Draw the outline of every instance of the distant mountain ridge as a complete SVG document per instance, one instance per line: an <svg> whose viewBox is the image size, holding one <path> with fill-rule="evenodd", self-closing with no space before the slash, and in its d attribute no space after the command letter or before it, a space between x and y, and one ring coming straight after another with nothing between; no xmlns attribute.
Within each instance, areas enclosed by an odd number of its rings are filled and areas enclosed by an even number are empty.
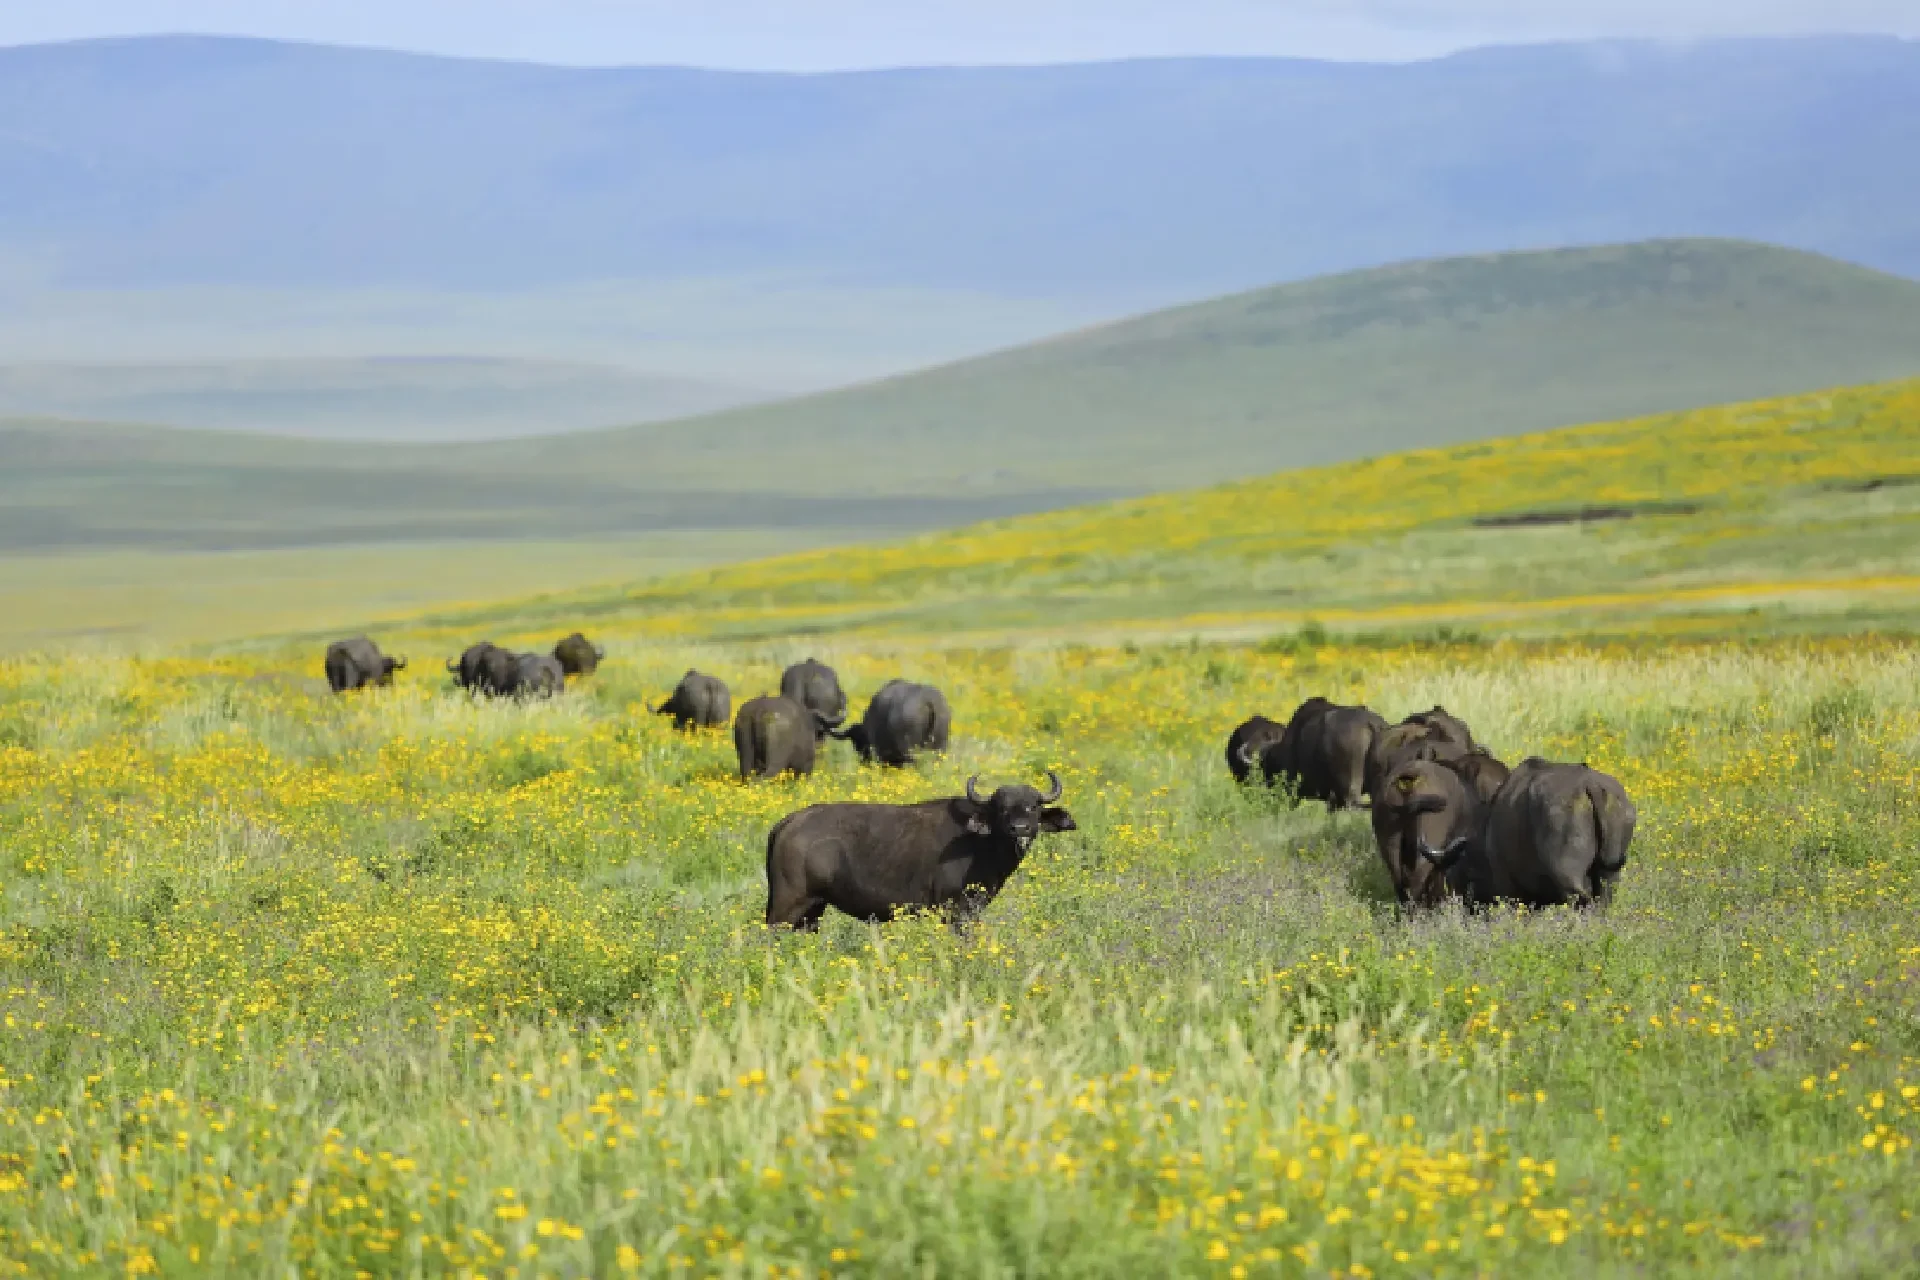
<svg viewBox="0 0 1920 1280"><path fill-rule="evenodd" d="M1616 43L1490 49L1412 65L1331 64L1275 59L1183 59L1052 67L912 70L797 76L667 69L577 70L240 40L171 37L0 49L0 306L77 291L182 289L419 290L444 298L416 312L428 335L474 290L539 291L610 281L889 291L924 298L927 319L969 297L1050 301L1095 316L1400 260L1666 236L1728 236L1790 245L1917 277L1920 273L1920 43L1865 38L1711 41L1683 47ZM740 381L754 383L755 311L751 297L727 312ZM505 321L491 353L554 355ZM946 355L1033 336L1005 328L968 332ZM236 334L260 320L236 311Z"/></svg>
<svg viewBox="0 0 1920 1280"><path fill-rule="evenodd" d="M557 538L677 530L867 530L878 536L1399 451L1920 374L1920 284L1812 255L1735 241L1669 241L1447 260L1335 276L1189 305L956 364L816 396L665 424L451 447L351 446L250 434L128 429L62 422L0 423L0 548L12 552L80 547L231 548L467 539Z"/></svg>

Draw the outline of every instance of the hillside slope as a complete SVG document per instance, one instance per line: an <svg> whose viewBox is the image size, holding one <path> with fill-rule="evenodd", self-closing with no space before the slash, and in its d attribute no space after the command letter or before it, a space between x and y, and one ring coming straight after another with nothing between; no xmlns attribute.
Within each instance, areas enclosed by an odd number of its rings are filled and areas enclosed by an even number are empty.
<svg viewBox="0 0 1920 1280"><path fill-rule="evenodd" d="M1759 627L1920 622L1920 381L1908 381L1382 457L1205 489L1000 522L883 546L844 548L688 574L622 591L580 593L428 619L423 628L443 636L590 622L597 632L653 638L764 638L862 632L960 637L1020 632L1087 636L1117 630L1274 632L1316 621L1348 628L1487 627L1498 632L1664 626Z"/></svg>
<svg viewBox="0 0 1920 1280"><path fill-rule="evenodd" d="M1342 275L1204 302L888 382L651 428L502 446L473 456L511 458L518 468L566 468L584 455L598 468L644 470L655 483L781 491L801 480L826 492L1010 495L1064 484L1113 491L1162 489L1406 449L1920 374L1920 285L1810 255L1737 242L1685 241L1443 260Z"/></svg>
<svg viewBox="0 0 1920 1280"><path fill-rule="evenodd" d="M788 530L815 546L821 529L889 535L1406 449L1920 373L1920 285L1801 253L1728 242L1664 242L1418 264L1290 285L1148 316L956 366L808 399L673 424L482 445L395 447L55 422L0 422L0 547L13 552L69 548L228 549L414 541L593 537L681 530Z"/></svg>
<svg viewBox="0 0 1920 1280"><path fill-rule="evenodd" d="M1388 261L1518 246L1698 233L1768 238L1920 274L1915 169L1899 163L1920 124L1920 45L1891 39L1712 41L1683 46L1615 42L1491 49L1402 66L1274 59L1178 59L1051 67L927 69L799 76L667 69L579 70L243 40L154 38L0 49L0 188L16 193L0 211L4 256L38 251L64 279L96 288L141 283L440 285L460 289L623 277L846 276L877 285L1122 298L1189 296Z"/></svg>

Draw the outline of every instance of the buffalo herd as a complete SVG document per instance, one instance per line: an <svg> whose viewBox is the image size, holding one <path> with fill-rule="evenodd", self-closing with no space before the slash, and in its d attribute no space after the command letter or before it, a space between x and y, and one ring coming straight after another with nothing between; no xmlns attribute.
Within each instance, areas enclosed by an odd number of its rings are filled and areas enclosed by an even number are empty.
<svg viewBox="0 0 1920 1280"><path fill-rule="evenodd" d="M1238 781L1285 785L1297 800L1322 800L1330 810L1366 806L1380 857L1400 903L1409 908L1431 907L1451 897L1475 907L1504 901L1533 907L1606 905L1624 865L1638 815L1618 780L1583 764L1554 763L1532 756L1511 770L1475 739L1466 723L1437 706L1391 725L1365 706L1341 706L1316 696L1302 703L1284 725L1259 714L1239 725L1227 740L1227 763Z"/></svg>
<svg viewBox="0 0 1920 1280"><path fill-rule="evenodd" d="M1331 810L1365 808L1384 868L1403 909L1429 908L1455 898L1471 908L1492 904L1605 906L1624 865L1638 815L1617 779L1586 766L1528 758L1511 770L1474 738L1468 724L1437 706L1392 724L1370 709L1312 697L1283 722L1256 714L1231 731L1225 761L1237 782L1282 787L1293 801L1319 800ZM766 842L767 925L813 930L828 906L863 920L887 920L914 908L939 911L957 926L979 912L1012 876L1040 834L1076 830L1058 777L1049 772L1049 790L1008 784L983 797L973 777L962 795L905 804L828 803L800 809L775 824ZM833 669L811 658L785 670L777 693L750 698L734 715L730 689L721 679L690 668L652 713L670 716L679 730L732 728L742 781L811 774L828 739L850 742L864 762L900 767L948 748L953 714L943 693L931 686L894 678L875 691L859 721L849 725L849 699ZM546 653L517 653L483 641L446 664L457 686L476 695L518 697L559 695L569 677L592 675L606 655L577 631ZM386 657L365 635L329 645L324 670L334 692L388 685L407 660Z"/></svg>

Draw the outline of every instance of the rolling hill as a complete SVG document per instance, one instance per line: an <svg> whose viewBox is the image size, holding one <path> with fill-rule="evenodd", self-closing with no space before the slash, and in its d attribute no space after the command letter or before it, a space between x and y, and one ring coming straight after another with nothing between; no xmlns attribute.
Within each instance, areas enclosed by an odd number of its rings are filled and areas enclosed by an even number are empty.
<svg viewBox="0 0 1920 1280"><path fill-rule="evenodd" d="M1805 254L1726 241L1660 243L1419 263L1269 289L1151 315L970 362L822 396L665 425L458 447L410 448L54 422L0 424L0 547L13 553L85 548L224 549L418 541L596 537L678 530L870 530L876 537L1407 449L1920 374L1920 285Z"/></svg>
<svg viewBox="0 0 1920 1280"><path fill-rule="evenodd" d="M1402 66L1272 59L1181 59L1072 66L771 75L656 68L577 70L240 40L166 37L0 49L0 358L78 362L459 353L592 360L755 385L817 385L848 370L888 371L1031 339L1038 313L1107 317L1262 284L1434 256L1678 236L1759 238L1920 276L1920 169L1899 159L1920 150L1920 45L1886 38L1595 44L1491 49ZM689 344L679 314L701 316L705 337Z"/></svg>
<svg viewBox="0 0 1920 1280"><path fill-rule="evenodd" d="M1324 624L1344 631L1554 633L1843 629L1920 624L1920 379L1376 457L1207 488L1004 521L878 546L836 548L688 573L621 589L569 593L423 618L410 630L449 644L470 634L551 633L574 625L648 644L920 635L971 645L1011 634L1096 639L1113 635L1284 634Z"/></svg>

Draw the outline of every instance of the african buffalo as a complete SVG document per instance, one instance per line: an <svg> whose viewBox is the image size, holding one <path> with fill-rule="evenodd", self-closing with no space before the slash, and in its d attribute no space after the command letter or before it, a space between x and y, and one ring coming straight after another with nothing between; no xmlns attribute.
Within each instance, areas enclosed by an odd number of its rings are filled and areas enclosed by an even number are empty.
<svg viewBox="0 0 1920 1280"><path fill-rule="evenodd" d="M761 696L744 703L734 721L734 737L742 781L755 777L770 779L789 771L799 776L810 775L814 768L818 744L826 730L840 723L788 697Z"/></svg>
<svg viewBox="0 0 1920 1280"><path fill-rule="evenodd" d="M508 686L498 691L518 696L553 696L565 691L565 673L558 659L546 654L514 654L513 670Z"/></svg>
<svg viewBox="0 0 1920 1280"><path fill-rule="evenodd" d="M862 722L845 731L833 730L833 736L852 742L863 759L897 767L911 764L916 753L925 750L943 754L949 745L951 714L947 701L937 688L894 678L873 696Z"/></svg>
<svg viewBox="0 0 1920 1280"><path fill-rule="evenodd" d="M1466 724L1436 705L1431 711L1414 714L1376 734L1366 760L1365 787L1367 795L1377 800L1377 789L1403 764L1416 759L1439 760L1463 756L1474 750L1476 745Z"/></svg>
<svg viewBox="0 0 1920 1280"><path fill-rule="evenodd" d="M1293 782L1298 800L1324 800L1331 811L1354 806L1364 792L1367 757L1376 734L1386 729L1385 720L1364 706L1339 706L1317 696L1298 707L1281 738L1266 748L1261 757L1263 774L1270 784L1281 777Z"/></svg>
<svg viewBox="0 0 1920 1280"><path fill-rule="evenodd" d="M1637 818L1636 809L1617 780L1585 765L1555 764L1533 756L1517 766L1484 812L1479 828L1469 839L1452 841L1442 847L1422 846L1419 852L1444 873L1449 889L1476 905L1504 901L1539 907L1570 903L1577 906L1606 905L1625 863Z"/></svg>
<svg viewBox="0 0 1920 1280"><path fill-rule="evenodd" d="M672 716L676 729L723 727L731 717L730 693L725 683L717 678L689 669L668 699L656 707L649 702L646 706L651 713Z"/></svg>
<svg viewBox="0 0 1920 1280"><path fill-rule="evenodd" d="M447 663L447 670L454 674L455 684L471 692L498 693L512 680L514 654L489 642L482 642L468 647L458 659Z"/></svg>
<svg viewBox="0 0 1920 1280"><path fill-rule="evenodd" d="M566 676L591 675L605 657L605 650L590 643L581 632L576 632L556 643L552 653Z"/></svg>
<svg viewBox="0 0 1920 1280"><path fill-rule="evenodd" d="M1413 713L1404 718L1403 723L1422 725L1431 730L1435 736L1450 740L1470 749L1476 745L1469 726L1462 720L1446 711L1444 707L1436 704L1430 711Z"/></svg>
<svg viewBox="0 0 1920 1280"><path fill-rule="evenodd" d="M1237 782L1245 783L1251 775L1265 749L1284 735L1284 726L1262 715L1255 715L1236 728L1229 737L1226 748L1226 758L1229 768Z"/></svg>
<svg viewBox="0 0 1920 1280"><path fill-rule="evenodd" d="M848 700L834 669L810 657L803 662L789 666L783 674L780 686L781 695L820 715L820 736L825 737L825 726L829 722L836 726L844 721L848 707Z"/></svg>
<svg viewBox="0 0 1920 1280"><path fill-rule="evenodd" d="M1049 772L1051 790L1045 794L1029 786L1002 786L985 799L976 792L977 777L968 781L965 795L905 805L839 803L815 805L787 816L772 828L767 841L768 925L812 930L828 906L860 919L884 921L909 908L941 909L956 925L983 909L1017 870L1033 840L1043 833L1077 829L1068 810L1053 806L1063 793L1059 778Z"/></svg>
<svg viewBox="0 0 1920 1280"><path fill-rule="evenodd" d="M1373 798L1370 817L1377 848L1402 905L1432 906L1445 896L1444 876L1434 863L1435 852L1441 859L1456 855L1479 829L1488 798L1463 771L1464 758L1438 760L1430 757L1402 761Z"/></svg>
<svg viewBox="0 0 1920 1280"><path fill-rule="evenodd" d="M391 684L393 673L406 667L407 662L404 657L397 659L385 657L374 642L364 635L329 644L324 661L325 674L333 692L338 693L370 686L387 686Z"/></svg>

